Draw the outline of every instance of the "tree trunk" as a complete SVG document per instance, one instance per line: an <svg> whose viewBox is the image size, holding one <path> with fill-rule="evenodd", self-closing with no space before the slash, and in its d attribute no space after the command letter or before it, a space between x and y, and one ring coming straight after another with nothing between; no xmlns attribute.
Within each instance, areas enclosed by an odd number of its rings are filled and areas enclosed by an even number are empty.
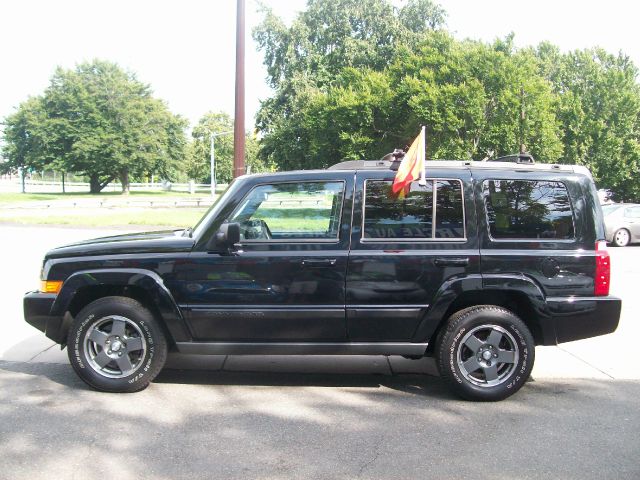
<svg viewBox="0 0 640 480"><path fill-rule="evenodd" d="M99 193L103 189L102 188L99 177L96 173L95 175L90 175L90 193L95 194Z"/></svg>
<svg viewBox="0 0 640 480"><path fill-rule="evenodd" d="M122 188L122 194L127 196L130 192L130 188L129 175L128 169L124 169L126 170L121 171L119 176Z"/></svg>

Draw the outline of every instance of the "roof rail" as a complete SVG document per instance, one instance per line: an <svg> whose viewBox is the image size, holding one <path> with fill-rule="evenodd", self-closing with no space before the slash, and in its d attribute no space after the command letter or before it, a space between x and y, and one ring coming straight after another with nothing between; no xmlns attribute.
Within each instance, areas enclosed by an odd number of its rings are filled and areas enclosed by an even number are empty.
<svg viewBox="0 0 640 480"><path fill-rule="evenodd" d="M392 169L392 165L397 162L385 160L350 160L339 162L327 168L330 170L349 170L372 169Z"/></svg>
<svg viewBox="0 0 640 480"><path fill-rule="evenodd" d="M512 154L504 156L499 157L495 159L490 159L486 161L490 162L508 162L520 164L534 164L536 163L532 155L528 153L521 153L517 154Z"/></svg>

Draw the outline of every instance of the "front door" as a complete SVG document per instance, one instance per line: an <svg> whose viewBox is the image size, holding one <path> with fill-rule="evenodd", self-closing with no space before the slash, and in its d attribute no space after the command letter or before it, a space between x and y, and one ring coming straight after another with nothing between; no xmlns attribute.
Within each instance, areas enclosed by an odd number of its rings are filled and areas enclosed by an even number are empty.
<svg viewBox="0 0 640 480"><path fill-rule="evenodd" d="M275 342L342 342L346 340L345 301L345 278L347 265L353 182L353 175L337 172L316 181L286 181L261 183L257 180L224 221L238 223L241 227L241 242L229 255L198 250L192 253L183 292L181 306L195 339L199 341Z"/></svg>
<svg viewBox="0 0 640 480"><path fill-rule="evenodd" d="M350 341L424 341L425 332L432 332L440 319L426 320L426 314L440 289L458 278L476 278L479 286L479 253L470 172L458 169L454 171L431 172L425 186L413 181L406 195L394 196L391 189L394 172L386 171L358 173L351 250L348 269L346 294L348 330ZM424 325L431 320L434 325Z"/></svg>

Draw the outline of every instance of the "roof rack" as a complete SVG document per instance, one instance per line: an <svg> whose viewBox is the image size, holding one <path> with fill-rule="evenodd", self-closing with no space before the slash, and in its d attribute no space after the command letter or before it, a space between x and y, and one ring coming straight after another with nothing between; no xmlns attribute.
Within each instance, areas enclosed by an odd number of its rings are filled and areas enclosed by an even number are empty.
<svg viewBox="0 0 640 480"><path fill-rule="evenodd" d="M485 161L492 162L507 162L521 164L534 164L536 163L532 155L528 153L520 153L518 154L512 154L504 156L499 157L495 159L489 159Z"/></svg>

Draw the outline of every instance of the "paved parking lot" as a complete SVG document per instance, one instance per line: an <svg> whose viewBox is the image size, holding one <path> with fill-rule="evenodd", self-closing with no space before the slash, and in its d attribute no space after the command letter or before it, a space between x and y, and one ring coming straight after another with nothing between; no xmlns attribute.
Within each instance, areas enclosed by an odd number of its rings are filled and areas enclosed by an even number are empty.
<svg viewBox="0 0 640 480"><path fill-rule="evenodd" d="M612 250L613 272L612 293L623 297L623 318L616 334L553 347L538 348L533 378L515 397L496 404L476 404L455 400L437 377L409 374L433 370L429 363L382 357L253 357L171 358L170 367L144 392L128 395L98 393L87 388L74 375L63 353L22 320L21 297L26 290L37 288L41 257L48 248L75 240L121 232L115 231L2 226L3 262L2 288L4 333L0 337L0 478L196 478L495 478L640 478L640 369L635 357L640 330L634 314L640 307L637 288L640 278L640 247Z"/></svg>

